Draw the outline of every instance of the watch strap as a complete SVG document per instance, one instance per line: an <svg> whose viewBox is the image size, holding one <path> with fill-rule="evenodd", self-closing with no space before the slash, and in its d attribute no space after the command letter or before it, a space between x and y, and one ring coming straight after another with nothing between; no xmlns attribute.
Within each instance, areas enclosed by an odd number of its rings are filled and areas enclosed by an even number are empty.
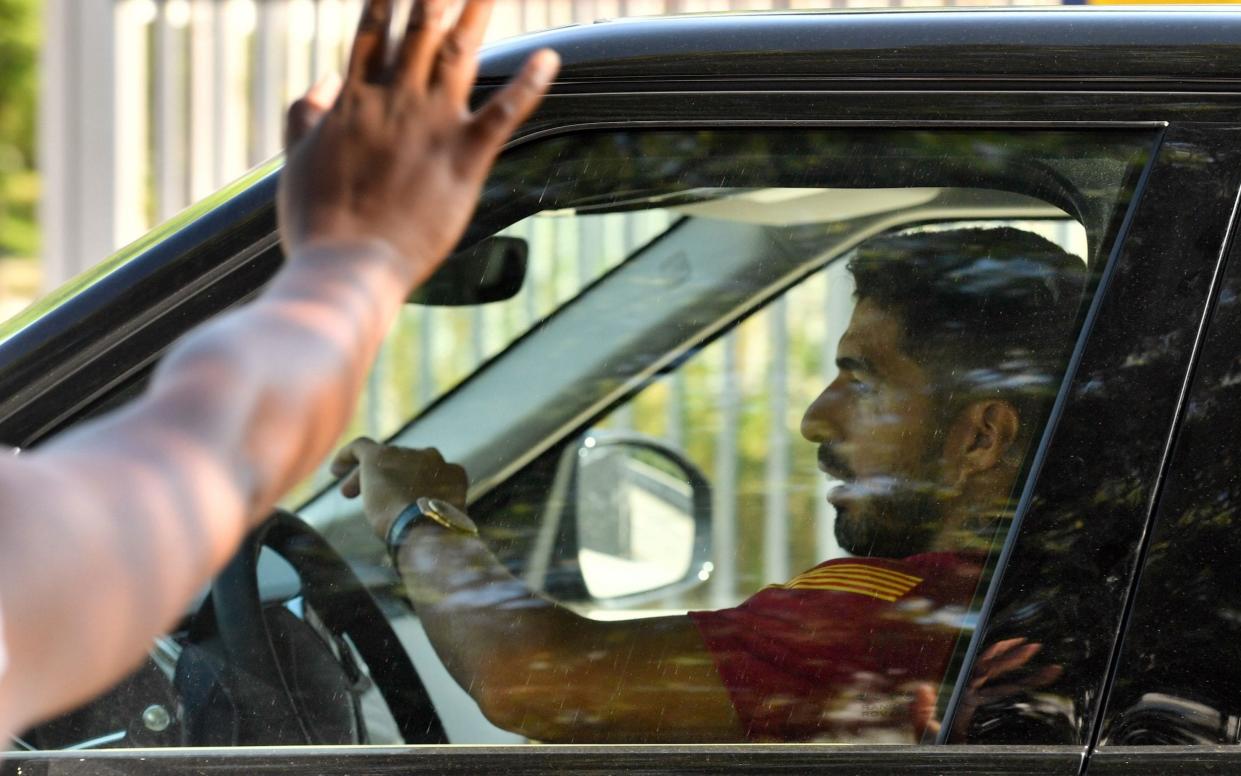
<svg viewBox="0 0 1241 776"><path fill-rule="evenodd" d="M419 504L418 499L404 508L389 527L385 539L386 547L394 567L399 568L399 551L410 531L418 521L426 516Z"/></svg>
<svg viewBox="0 0 1241 776"><path fill-rule="evenodd" d="M399 568L399 552L409 533L421 519L428 519L453 532L478 537L478 531L472 521L460 510L451 504L442 500L420 497L404 508L389 527L386 536L386 546L394 566Z"/></svg>

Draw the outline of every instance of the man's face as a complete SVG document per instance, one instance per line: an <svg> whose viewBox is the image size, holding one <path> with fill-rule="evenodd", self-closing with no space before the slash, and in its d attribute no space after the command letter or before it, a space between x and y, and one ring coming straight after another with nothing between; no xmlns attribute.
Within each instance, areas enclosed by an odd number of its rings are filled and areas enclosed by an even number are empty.
<svg viewBox="0 0 1241 776"><path fill-rule="evenodd" d="M943 507L938 496L941 482L941 418L935 400L934 385L929 373L904 352L902 323L898 316L865 299L858 304L837 349L838 377L807 407L800 429L806 439L819 444L820 468L843 484L833 489L827 498L837 510L835 533L842 548L854 554L898 558L928 550L942 524Z"/></svg>

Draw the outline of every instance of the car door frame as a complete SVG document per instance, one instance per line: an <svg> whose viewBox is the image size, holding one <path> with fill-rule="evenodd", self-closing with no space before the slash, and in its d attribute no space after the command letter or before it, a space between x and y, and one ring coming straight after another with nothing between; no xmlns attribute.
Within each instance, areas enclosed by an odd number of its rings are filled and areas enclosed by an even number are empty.
<svg viewBox="0 0 1241 776"><path fill-rule="evenodd" d="M1055 417L1072 419L1075 393L1088 387L1091 371L1106 366L1111 356L1093 345L1110 337L1123 341L1166 335L1170 306L1188 336L1175 346L1168 377L1180 390L1154 397L1143 411L1156 420L1147 429L1157 453L1143 461L1152 493L1167 464L1167 446L1216 282L1236 203L1186 185L1194 153L1231 160L1228 131L1238 125L1229 93L1185 95L1173 92L1090 89L1051 83L997 84L985 81L914 90L907 81L825 79L759 84L748 78L719 79L688 93L685 84L563 82L514 144L554 133L604 127L771 126L977 127L1014 129L1147 128L1163 138L1138 199L1130 234L1122 241L1090 328L1077 354ZM97 281L89 291L54 310L0 346L0 364L12 367L0 384L0 439L31 444L119 396L129 396L166 346L185 328L246 298L279 265L271 200L275 180L268 174ZM559 769L601 772L619 769L697 772L770 770L887 773L895 766L912 773L984 768L993 773L1076 773L1081 767L1094 720L1086 719L1077 743L951 747L777 746L489 747L347 748L127 751L14 754L4 769L54 763L70 774L108 764L134 772L191 773L286 766L316 770L348 768L380 773L499 767L519 773ZM1114 619L1094 623L1102 655L1088 682L1097 694L1113 657L1120 615L1132 582L1136 550L1148 522L1152 497L1136 499L1130 522L1133 556L1119 559L1113 569L1129 570L1107 588ZM1186 238L1220 246L1177 285L1163 282L1174 275L1160 257ZM1047 595L1041 581L1003 574L988 606L1013 608L1030 596ZM83 311L89 321L111 320L114 326L90 337L91 346L65 359L65 348L82 336ZM1045 526L1026 518L1005 556L1018 559ZM1053 432L1039 477L1055 476L1065 434ZM122 307L136 287L147 293L174 290L133 314ZM1239 190L1241 171L1220 175L1224 189ZM88 388L73 387L74 377L94 373ZM992 639L986 621L980 629L980 648ZM1188 227L1177 220L1191 211L1198 222Z"/></svg>
<svg viewBox="0 0 1241 776"><path fill-rule="evenodd" d="M1221 295L1241 277L1241 244L1236 231L1241 215L1241 193L1239 189L1232 233L1227 244L1208 315L1204 319L1178 413L1178 422L1170 442L1164 472L1154 497L1151 519L1139 550L1138 569L1125 613L1103 705L1107 719L1101 722L1086 764L1089 773L1122 776L1135 773L1198 774L1232 772L1241 768L1241 746L1208 744L1160 745L1107 744L1104 740L1114 730L1117 715L1124 709L1113 693L1115 679L1140 664L1165 666L1186 660L1186 656L1170 656L1155 652L1138 660L1136 655L1150 649L1132 629L1143 614L1144 603L1157 611L1168 608L1159 598L1168 588L1168 566L1152 568L1146 564L1153 543L1166 542L1171 549L1192 539L1194 525L1178 524L1175 520L1219 497L1212 481L1196 481L1204 451L1214 456L1216 445L1229 443L1217 416L1205 416L1216 423L1199 421L1196 428L1183 420L1193 405L1211 400L1211 389L1226 383L1234 362L1236 322L1220 309ZM1226 688L1210 668L1222 655L1197 653L1192 657L1195 668L1202 666L1202 684ZM1153 683L1144 687L1144 692L1164 693L1168 690ZM1164 627L1167 621L1157 614L1145 614ZM1131 678L1140 686L1145 678L1140 674ZM1197 484L1199 489L1186 489L1188 483ZM1217 688L1215 697L1228 696Z"/></svg>

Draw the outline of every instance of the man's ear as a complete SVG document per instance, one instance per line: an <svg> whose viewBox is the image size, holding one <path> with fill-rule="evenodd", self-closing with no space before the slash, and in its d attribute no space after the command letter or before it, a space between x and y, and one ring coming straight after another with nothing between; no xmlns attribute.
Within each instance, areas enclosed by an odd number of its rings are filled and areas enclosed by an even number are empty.
<svg viewBox="0 0 1241 776"><path fill-rule="evenodd" d="M1016 408L1008 401L994 399L974 402L962 409L953 422L945 444L944 460L948 468L949 479L958 487L974 476L991 470L1000 464L1017 439L1020 426L1020 417Z"/></svg>

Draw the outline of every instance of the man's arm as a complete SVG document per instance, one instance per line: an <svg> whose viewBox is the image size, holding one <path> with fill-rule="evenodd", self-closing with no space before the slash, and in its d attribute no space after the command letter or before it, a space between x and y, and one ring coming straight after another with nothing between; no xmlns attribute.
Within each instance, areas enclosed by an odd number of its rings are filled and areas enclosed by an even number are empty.
<svg viewBox="0 0 1241 776"><path fill-rule="evenodd" d="M538 53L518 77L475 114L466 107L491 0L472 0L451 29L444 24L447 1L419 2L390 69L385 50L393 0L368 0L341 96L292 151L280 184L278 207L287 265L258 300L193 332L168 352L142 398L16 459L0 460L0 602L10 663L0 682L0 730L17 730L85 700L121 678L150 647L151 640L183 614L186 603L227 560L246 531L265 516L281 493L309 472L342 433L381 338L411 288L428 276L461 236L488 168L510 133L535 107L556 69L554 55ZM315 111L305 103L291 113L291 128Z"/></svg>
<svg viewBox="0 0 1241 776"><path fill-rule="evenodd" d="M743 731L711 657L692 621L686 615L611 622L589 620L535 593L499 563L480 539L424 520L413 527L399 553L400 570L425 632L451 675L478 702L483 713L497 726L546 742L700 742L744 740ZM381 537L407 504L422 496L440 498L464 508L467 480L460 466L445 463L436 451L383 447L368 439L358 439L339 453L333 469L341 475L357 464L357 471L341 485L346 496L362 495L366 514Z"/></svg>

